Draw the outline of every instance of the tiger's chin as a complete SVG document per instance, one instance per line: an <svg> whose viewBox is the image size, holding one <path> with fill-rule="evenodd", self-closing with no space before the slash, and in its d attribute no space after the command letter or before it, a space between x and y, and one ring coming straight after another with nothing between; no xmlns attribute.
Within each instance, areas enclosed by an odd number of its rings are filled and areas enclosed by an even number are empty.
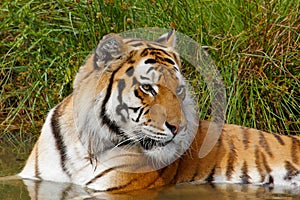
<svg viewBox="0 0 300 200"><path fill-rule="evenodd" d="M169 165L177 159L181 155L178 155L178 153L174 144L169 143L168 145L162 146L155 146L150 150L144 150L144 152L147 157L149 162L148 164L157 169L159 169L165 167Z"/></svg>
<svg viewBox="0 0 300 200"><path fill-rule="evenodd" d="M185 137L178 135L171 140L162 142L154 141L150 139L148 140L146 139L144 143L142 141L141 144L144 153L147 158L149 164L157 169L159 169L167 166L174 162L177 159L184 153L189 146L190 144L188 141L189 139Z"/></svg>

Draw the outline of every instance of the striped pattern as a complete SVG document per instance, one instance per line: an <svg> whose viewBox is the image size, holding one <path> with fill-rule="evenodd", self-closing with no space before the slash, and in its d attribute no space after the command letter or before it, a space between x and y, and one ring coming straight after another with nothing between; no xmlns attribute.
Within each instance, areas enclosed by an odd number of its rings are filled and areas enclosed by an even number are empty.
<svg viewBox="0 0 300 200"><path fill-rule="evenodd" d="M180 71L181 66L179 57L174 50L175 40L174 30L153 42L136 39L126 39L114 34L105 35L97 47L94 54L89 57L86 62L80 69L74 81L74 93L66 98L49 112L40 137L35 146L23 170L19 175L23 178L34 179L42 179L60 182L70 182L100 191L122 192L145 189L186 182L194 182L259 184L269 186L279 185L300 186L300 138L296 136L287 136L270 134L254 129L228 124L223 126L222 133L213 149L203 158L199 158L199 153L210 124L208 121L200 121L196 131L194 106ZM36 182L30 190L39 193L42 184ZM71 185L62 191L67 194L72 189ZM155 168L159 163L169 164ZM187 142L193 139L191 145ZM177 158L177 154L182 156Z"/></svg>
<svg viewBox="0 0 300 200"><path fill-rule="evenodd" d="M55 141L56 148L60 156L60 166L61 166L63 171L70 177L71 175L66 167L67 155L66 149L67 149L66 145L64 143L64 139L61 134L61 129L59 119L61 115L60 110L60 106L62 105L58 105L54 111L53 115L51 119L51 125L52 129L53 137Z"/></svg>
<svg viewBox="0 0 300 200"><path fill-rule="evenodd" d="M120 192L144 189L184 182L218 182L220 176L224 171L224 180L229 182L235 173L238 173L239 180L231 180L233 182L246 184L255 183L259 183L267 185L272 185L282 181L279 177L272 175L274 164L272 160L279 154L275 151L272 158L267 152L263 144L259 139L262 133L267 141L278 142L277 148L283 146L273 135L252 129L246 129L233 125L224 125L222 138L220 142L207 157L200 159L197 156L197 152L205 135L203 135L209 126L209 122L203 120L195 140L190 149L184 156L169 166L157 171L146 173L138 174L121 173L116 175L125 178L123 182L118 184L113 185L98 191L109 191ZM283 180L292 184L299 183L294 179L300 176L300 167L292 161L292 158L285 157L276 159L281 161L284 167L280 170L286 171ZM86 184L88 186L117 171L124 166L120 165L116 167L109 168L98 174ZM253 159L246 160L244 155L244 143L243 139L246 132L249 138L247 151L254 152ZM290 145L290 149L287 152L293 147L292 143L300 140L296 137L280 136L282 141L287 145ZM254 171L260 172L259 180L255 181ZM224 158L224 154L219 154L219 151L225 151L226 148L228 152ZM219 161L226 158L225 166ZM252 141L254 136L257 138L256 143ZM242 144L237 144L239 140ZM299 149L296 153L299 155ZM270 148L272 151L273 144Z"/></svg>
<svg viewBox="0 0 300 200"><path fill-rule="evenodd" d="M131 190L130 188L141 189L145 189L165 185L187 182L209 182L213 183L224 182L239 183L248 184L252 183L272 186L277 184L294 185L299 185L300 166L293 162L291 157L287 157L281 158L277 157L284 151L289 152L284 148L278 149L278 147L285 147L271 134L253 129L248 129L233 125L224 125L221 139L209 155L201 159L198 158L198 151L202 141L209 126L209 122L205 121L201 121L201 126L196 137L194 142L188 152L178 160L169 166L155 172L134 175L130 173L128 180L117 187L113 187L106 189L109 191L117 191L121 192ZM294 137L280 136L282 141L291 148ZM112 168L101 174L101 178L110 173L116 169ZM278 175L278 166L284 166L279 170L285 174L283 178ZM266 141L272 143L277 142L277 145L271 145L266 149ZM245 133L249 137L247 142L245 143ZM246 150L244 144L249 144ZM296 138L297 142L300 139ZM149 179L149 182L144 181ZM275 149L280 151L273 151ZM298 157L300 152L298 150ZM272 154L269 153L271 150Z"/></svg>

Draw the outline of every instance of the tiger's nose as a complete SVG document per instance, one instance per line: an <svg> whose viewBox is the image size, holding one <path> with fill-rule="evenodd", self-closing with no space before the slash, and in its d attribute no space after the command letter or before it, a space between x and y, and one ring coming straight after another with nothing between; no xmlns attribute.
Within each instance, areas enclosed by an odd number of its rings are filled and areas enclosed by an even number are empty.
<svg viewBox="0 0 300 200"><path fill-rule="evenodd" d="M170 124L167 122L165 122L165 124L170 131L175 135L176 135L179 129L179 125L177 124Z"/></svg>

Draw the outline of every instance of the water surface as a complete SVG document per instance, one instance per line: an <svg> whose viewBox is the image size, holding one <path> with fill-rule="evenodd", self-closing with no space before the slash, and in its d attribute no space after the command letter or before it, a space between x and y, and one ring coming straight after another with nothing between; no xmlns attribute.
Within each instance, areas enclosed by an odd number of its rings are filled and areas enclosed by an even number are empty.
<svg viewBox="0 0 300 200"><path fill-rule="evenodd" d="M282 188L277 188L273 189L248 185L226 184L218 184L214 185L208 184L202 184L198 185L192 184L184 184L175 186L156 189L119 194L99 193L93 193L93 191L85 189L76 185L64 183L58 183L43 181L38 182L26 180L25 184L20 180L11 180L3 181L0 181L0 199L7 200L19 199L26 200L34 199L43 200L51 200L82 199L91 199L96 200L101 199L118 200L122 199L127 200L133 199L152 200L152 199L159 200L170 200L168 199L177 200L181 199L188 200L200 199L217 200L230 200L235 199L239 200L250 199L287 199L300 199L300 189Z"/></svg>
<svg viewBox="0 0 300 200"><path fill-rule="evenodd" d="M46 200L89 199L98 200L102 199L123 200L137 199L148 200L170 200L168 199L177 200L181 199L188 200L200 199L217 200L228 200L235 199L239 200L250 199L287 199L300 199L300 188L292 188L278 187L272 188L249 185L229 184L183 184L175 186L148 190L125 193L121 194L99 193L83 188L77 185L66 183L58 183L45 181L20 180L12 178L0 178L0 200L14 200L18 199L27 200ZM0 176L13 175L20 171L27 157L29 152L25 152L15 151L14 149L1 145L0 152Z"/></svg>

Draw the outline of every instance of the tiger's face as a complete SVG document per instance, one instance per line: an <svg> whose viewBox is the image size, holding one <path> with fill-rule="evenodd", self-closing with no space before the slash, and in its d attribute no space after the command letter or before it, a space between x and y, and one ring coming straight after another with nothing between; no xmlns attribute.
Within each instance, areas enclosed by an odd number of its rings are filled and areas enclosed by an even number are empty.
<svg viewBox="0 0 300 200"><path fill-rule="evenodd" d="M119 126L120 134L125 138L117 145L134 144L138 144L147 152L159 147L164 147L174 139L177 133L186 128L186 118L182 109L184 99L186 95L185 83L179 71L179 67L174 60L174 58L169 57L162 51L158 49L146 49L134 52L135 56L130 60L126 61L123 66L124 70L116 73L116 75L111 96L106 105L106 114L109 119Z"/></svg>
<svg viewBox="0 0 300 200"><path fill-rule="evenodd" d="M100 124L104 127L108 128L111 134L108 140L116 146L123 148L134 147L138 147L140 151L153 160L160 162L169 164L184 152L189 146L195 133L195 121L194 104L188 92L186 84L180 70L181 65L179 57L170 44L171 37L176 37L170 33L163 36L155 42L117 38L112 38L107 42L100 43L96 51L94 62L99 68L100 73L97 86L98 100L97 108ZM113 46L110 54L104 51L110 48L109 45ZM116 49L121 51L115 54Z"/></svg>

